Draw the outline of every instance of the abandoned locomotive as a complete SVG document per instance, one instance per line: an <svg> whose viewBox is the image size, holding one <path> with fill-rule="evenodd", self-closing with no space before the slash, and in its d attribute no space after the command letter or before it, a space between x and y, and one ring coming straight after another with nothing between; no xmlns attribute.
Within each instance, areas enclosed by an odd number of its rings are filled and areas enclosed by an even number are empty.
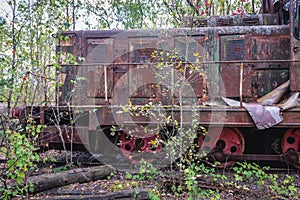
<svg viewBox="0 0 300 200"><path fill-rule="evenodd" d="M180 136L184 133L195 132L200 151L206 151L209 158L219 162L223 166L232 164L238 160L266 160L281 161L300 169L300 109L299 104L300 76L300 28L300 1L295 0L290 3L290 20L283 19L282 12L239 16L213 16L208 18L186 19L187 28L155 30L134 30L126 31L112 30L90 31L77 31L64 33L57 45L57 51L61 55L57 72L57 79L60 83L56 91L57 105L49 107L24 108L19 116L27 116L26 112L31 111L37 123L45 125L40 135L40 145L47 144L57 147L63 143L66 147L80 147L84 145L92 154L105 153L105 148L112 146L117 147L124 156L134 162L145 156L158 157L165 147L164 141ZM191 145L191 141L187 139L185 146ZM70 58L76 58L77 63L72 63ZM203 127L208 131L203 131Z"/></svg>

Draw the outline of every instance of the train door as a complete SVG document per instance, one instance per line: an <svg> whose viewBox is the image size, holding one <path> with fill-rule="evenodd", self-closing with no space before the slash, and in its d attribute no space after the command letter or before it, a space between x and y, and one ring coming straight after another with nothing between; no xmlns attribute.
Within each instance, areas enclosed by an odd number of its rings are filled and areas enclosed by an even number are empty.
<svg viewBox="0 0 300 200"><path fill-rule="evenodd" d="M291 0L291 4L290 11L291 9L290 16L291 37L291 60L293 61L291 65L290 72L290 76L291 84L290 89L293 91L300 91L300 40L300 0Z"/></svg>

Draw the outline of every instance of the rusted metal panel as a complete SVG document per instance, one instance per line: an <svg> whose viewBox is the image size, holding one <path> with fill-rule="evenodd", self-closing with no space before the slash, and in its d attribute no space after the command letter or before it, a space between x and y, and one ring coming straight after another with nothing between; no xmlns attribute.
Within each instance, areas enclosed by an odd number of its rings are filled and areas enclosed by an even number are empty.
<svg viewBox="0 0 300 200"><path fill-rule="evenodd" d="M253 36L252 38L251 51L252 59L255 60L286 60L290 59L290 50L289 45L290 47L290 41L288 35L283 35L274 33L273 35L265 36ZM272 63L264 63L269 66Z"/></svg>
<svg viewBox="0 0 300 200"><path fill-rule="evenodd" d="M184 23L184 27L214 27L235 26L248 26L269 25L278 25L279 23L278 15L276 14L266 14L262 15L261 14L257 15L246 15L240 16L242 15L222 16L211 16L207 18L203 18L195 17L194 18L188 17L186 18Z"/></svg>
<svg viewBox="0 0 300 200"><path fill-rule="evenodd" d="M86 50L87 48L87 54L85 60L86 63L108 63L112 61L113 51L113 39L111 38L102 38L100 34L99 37L101 38L91 39L87 39L86 44L87 42Z"/></svg>
<svg viewBox="0 0 300 200"><path fill-rule="evenodd" d="M300 114L300 109L298 108L294 109L288 110L282 113L283 115L283 122L279 124L280 126L289 127L295 127L299 128L300 121L300 117L299 112Z"/></svg>
<svg viewBox="0 0 300 200"><path fill-rule="evenodd" d="M204 57L205 61L213 62L210 64L206 64L205 67L205 71L207 78L207 82L208 94L209 98L213 98L217 96L223 95L221 90L220 87L220 67L218 62L214 64L214 61L219 61L220 59L220 39L218 36L218 32L214 29L208 29L206 35L205 34L204 45L205 53Z"/></svg>
<svg viewBox="0 0 300 200"><path fill-rule="evenodd" d="M130 65L129 70L129 96L132 98L151 98L155 97L155 82L156 84L155 76L155 72L151 70L147 64L151 63L153 59L152 56L157 47L157 42L158 42L156 37L136 37L132 38L129 38L129 63L140 63L141 65ZM144 63L147 65L143 65Z"/></svg>
<svg viewBox="0 0 300 200"><path fill-rule="evenodd" d="M60 84L56 89L57 97L58 95L58 100L60 104L64 104L68 98L69 99L70 99L70 95L72 88L73 90L73 86L70 82L70 80L74 80L74 78L76 73L76 69L73 65L72 67L70 60L74 60L73 59L74 56L75 58L78 53L78 49L76 45L78 40L77 34L73 32L72 33L68 33L64 34L64 39L59 41L56 47L56 52L59 56L58 61L57 59L58 64L62 65L62 67L60 68L56 68L56 79Z"/></svg>
<svg viewBox="0 0 300 200"><path fill-rule="evenodd" d="M276 63L272 62L271 60L281 59L285 60L289 58L289 48L288 50L289 39L284 35L279 35L276 37L272 36L268 37L260 36L261 37L248 35L248 40L246 40L243 35L225 36L221 39L221 46L222 60L246 60L250 59L259 60L270 60L269 62L256 63L251 66L244 65L243 84L243 97L258 97L262 96L284 82L289 78L287 69L279 69L282 67L288 68L288 64ZM221 75L224 86L225 93L227 97L239 97L239 86L238 88L240 78L239 75L239 68L237 63L231 67L227 64L221 64ZM251 36L254 40L249 40ZM264 70L256 71L261 68ZM276 68L271 70L270 68ZM250 47L252 48L250 52Z"/></svg>
<svg viewBox="0 0 300 200"><path fill-rule="evenodd" d="M129 57L129 61L132 63L147 63L151 62L152 58L151 57L153 51L157 49L158 38L154 37L135 37L133 38L129 38L129 50L130 52Z"/></svg>
<svg viewBox="0 0 300 200"><path fill-rule="evenodd" d="M249 57L248 56L247 48L249 44L247 44L247 38L249 39L249 35L246 39L246 36L244 35L231 35L229 36L221 36L221 41L220 39L221 45L221 59L224 60L230 61L237 60L245 60Z"/></svg>
<svg viewBox="0 0 300 200"><path fill-rule="evenodd" d="M223 91L224 91L226 97L239 97L239 92L240 72L240 64L222 64L220 68L221 77L222 82L222 86L224 87ZM242 89L243 97L251 97L252 95L252 71L251 66L247 65L244 65L242 81L243 81Z"/></svg>
<svg viewBox="0 0 300 200"><path fill-rule="evenodd" d="M72 80L76 80L77 74L77 72L76 67L72 66L73 65L70 65L66 66L61 67L63 68L58 68L56 72L57 75L56 76L57 80L60 84L57 89L59 99L59 103L61 104L65 104L68 101L70 101L72 95L72 91L74 87Z"/></svg>
<svg viewBox="0 0 300 200"><path fill-rule="evenodd" d="M96 110L96 116L101 127L102 126L119 125L120 125L118 120L116 119L120 118L118 116L119 114L117 113L122 113L123 109L119 107L120 108L112 108L108 106L102 106Z"/></svg>
<svg viewBox="0 0 300 200"><path fill-rule="evenodd" d="M88 86L87 95L89 97L100 97L105 98L106 94L105 94L107 91L107 97L110 98L112 97L113 83L113 71L112 66L104 65L100 65L102 66L90 66L88 71L87 82ZM105 84L107 84L107 89L105 85Z"/></svg>
<svg viewBox="0 0 300 200"><path fill-rule="evenodd" d="M291 84L290 89L293 91L300 91L300 63L298 62L294 62L296 63L293 63L290 69L290 76Z"/></svg>
<svg viewBox="0 0 300 200"><path fill-rule="evenodd" d="M128 82L129 77L129 73L127 72L128 68L128 66L124 65L122 66L118 66L118 69L120 70L116 70L114 73L114 85L113 92L114 98L112 99L112 103L115 104L120 105L124 105L129 103L129 80Z"/></svg>
<svg viewBox="0 0 300 200"><path fill-rule="evenodd" d="M204 36L193 35L195 36L189 37L178 36L174 38L174 47L179 55L178 61L182 61L186 63L181 65L177 65L172 66L176 69L175 73L183 75L184 71L186 81L192 89L194 91L187 90L183 91L182 97L187 98L196 98L194 97L200 98L202 97L206 87L202 72L204 71L203 66L201 63L204 58Z"/></svg>
<svg viewBox="0 0 300 200"><path fill-rule="evenodd" d="M63 142L67 144L73 143L71 144L88 144L89 140L88 139L88 129L87 127L81 128L83 127L60 126L59 127L55 126L48 126L47 128L43 128L40 135L40 141L43 143L61 143Z"/></svg>
<svg viewBox="0 0 300 200"><path fill-rule="evenodd" d="M191 37L183 36L178 36L174 37L174 50L176 50L176 52L171 52L173 53L177 53L179 56L180 57L175 59L180 59L181 61L190 62L194 62L198 59L199 61L199 55L202 58L204 52L203 49L204 41L204 37L198 36Z"/></svg>
<svg viewBox="0 0 300 200"><path fill-rule="evenodd" d="M184 107L182 111L184 116L192 116L195 111L198 115L198 124L204 126L213 126L236 127L256 127L251 117L245 108L233 107L216 108L206 107L198 108L192 110ZM143 124L143 122L147 124L151 124L152 123L157 124L157 121L135 121L136 119L131 117L128 113L125 113L121 107L116 107L112 109L113 110L104 107L99 109L96 113L98 119L102 126L119 125L129 121L134 124ZM283 121L273 127L278 128L299 127L300 121L300 117L298 114L300 110L299 108L294 108L281 113L282 115ZM174 120L180 120L180 110L176 108L171 109L158 107L158 114L162 108L166 114L166 118L169 114ZM184 120L182 124L188 125L192 122L188 120ZM153 111L157 108L153 107L151 111ZM187 117L184 119L192 119Z"/></svg>
<svg viewBox="0 0 300 200"><path fill-rule="evenodd" d="M256 97L261 97L265 95L273 90L277 87L289 80L289 70L287 69L275 69L271 70L259 70L255 71L252 77L252 83L253 81L252 88L253 96Z"/></svg>
<svg viewBox="0 0 300 200"><path fill-rule="evenodd" d="M76 43L77 45L77 39L79 38L75 37L78 35L75 33L69 33L62 35L64 36L62 40L59 40L59 41L56 47L56 52L59 56L58 64L70 64L68 54L72 55L76 55L78 53Z"/></svg>
<svg viewBox="0 0 300 200"><path fill-rule="evenodd" d="M114 56L112 65L114 74L113 75L113 93L114 97L112 102L114 103L112 104L124 105L129 103L129 98L127 98L129 93L129 83L128 78L129 74L128 72L130 65L128 65L130 52L129 51L128 38L124 36L125 37L115 38L114 41Z"/></svg>
<svg viewBox="0 0 300 200"><path fill-rule="evenodd" d="M111 61L112 60L113 52L113 39L103 38L95 39L88 39L87 42L87 54L85 62L88 63L107 63Z"/></svg>
<svg viewBox="0 0 300 200"><path fill-rule="evenodd" d="M186 74L186 79L192 88L193 90L193 94L189 93L188 94L184 94L184 97L196 97L201 98L205 92L206 87L204 78L200 72L196 72L190 71L190 70L188 67Z"/></svg>
<svg viewBox="0 0 300 200"><path fill-rule="evenodd" d="M113 59L113 54L114 40L110 38L98 38L94 39L87 39L87 51L88 51L86 59L86 63L91 64L95 63L97 65L87 66L87 97L94 97L111 98L112 94L113 82L113 69L106 64L110 63ZM101 65L102 62L105 65Z"/></svg>
<svg viewBox="0 0 300 200"><path fill-rule="evenodd" d="M89 115L86 110L82 108L64 107L42 107L40 111L39 112L40 124L43 125L50 126L61 125L76 126L74 125L83 126L88 126L89 124ZM32 108L26 108L29 110Z"/></svg>
<svg viewBox="0 0 300 200"><path fill-rule="evenodd" d="M232 35L228 36L221 36L221 61L247 60L249 57L248 47L249 45L249 39L244 35ZM223 90L226 97L240 97L239 91L240 91L239 85L240 81L240 63L232 64L225 63L221 63L220 66L220 73L221 79L220 86ZM245 64L243 68L243 74L242 78L243 83L242 87L243 97L251 97L252 93L251 89L252 87L252 70L251 65Z"/></svg>
<svg viewBox="0 0 300 200"><path fill-rule="evenodd" d="M129 51L128 38L124 37L120 37L122 38L114 38L114 46L113 51L114 55L113 59L113 63L124 63L124 64L129 62Z"/></svg>
<svg viewBox="0 0 300 200"><path fill-rule="evenodd" d="M137 66L129 68L129 86L130 84L129 95L131 97L141 97L154 98L156 93L155 94L156 88L156 71L151 70L148 65L140 65L142 66Z"/></svg>

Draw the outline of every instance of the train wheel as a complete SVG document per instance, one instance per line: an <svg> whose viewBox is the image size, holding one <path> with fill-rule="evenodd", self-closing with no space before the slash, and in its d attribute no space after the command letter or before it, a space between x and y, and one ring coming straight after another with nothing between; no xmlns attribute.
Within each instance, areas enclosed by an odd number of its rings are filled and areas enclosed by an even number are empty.
<svg viewBox="0 0 300 200"><path fill-rule="evenodd" d="M212 159L212 161L216 161L220 163L216 166L222 168L234 165L235 161L227 161L225 157L224 159L224 154L242 154L244 151L245 144L243 135L242 135L238 129L234 128L210 128L208 134L205 136L200 136L199 141L200 153L204 152L208 154L208 157Z"/></svg>
<svg viewBox="0 0 300 200"><path fill-rule="evenodd" d="M283 153L287 154L288 158L287 159L288 163L292 164L295 168L300 169L299 158L300 157L296 154L300 152L300 129L288 129L283 138L282 145L282 147Z"/></svg>
<svg viewBox="0 0 300 200"><path fill-rule="evenodd" d="M152 156L156 153L160 152L161 148L162 150L162 145L159 141L160 139L160 135L155 135L144 138L137 138L133 136L131 136L124 132L121 132L120 139L119 138L120 144L120 149L125 157L130 160L134 163L140 163L138 162L142 159L148 160L146 161L151 162L154 160Z"/></svg>

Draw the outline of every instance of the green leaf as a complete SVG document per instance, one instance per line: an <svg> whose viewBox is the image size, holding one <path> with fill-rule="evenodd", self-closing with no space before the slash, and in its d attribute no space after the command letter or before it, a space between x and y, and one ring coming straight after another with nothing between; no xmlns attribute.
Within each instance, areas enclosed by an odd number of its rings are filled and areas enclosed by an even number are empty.
<svg viewBox="0 0 300 200"><path fill-rule="evenodd" d="M24 178L19 177L16 177L15 181L16 180L18 184L21 184L23 179Z"/></svg>
<svg viewBox="0 0 300 200"><path fill-rule="evenodd" d="M132 175L128 172L126 172L125 177L127 179L131 179L132 177Z"/></svg>
<svg viewBox="0 0 300 200"><path fill-rule="evenodd" d="M5 147L1 147L1 151L4 153L7 153L7 148Z"/></svg>

